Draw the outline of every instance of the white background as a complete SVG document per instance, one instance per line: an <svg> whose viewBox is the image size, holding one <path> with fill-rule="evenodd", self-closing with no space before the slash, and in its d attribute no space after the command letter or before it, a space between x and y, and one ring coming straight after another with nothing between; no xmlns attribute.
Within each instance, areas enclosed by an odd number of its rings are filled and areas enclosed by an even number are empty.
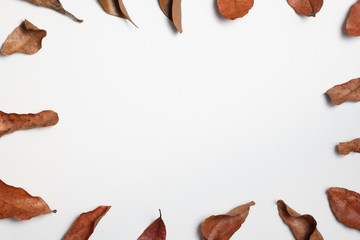
<svg viewBox="0 0 360 240"><path fill-rule="evenodd" d="M66 9L85 21L81 24L51 10L35 6L20 0L1 0L0 5L0 42L4 41L11 32L25 18L48 32L41 50L33 56L18 54L0 58L0 109L6 112L27 113L50 109L59 112L60 122L56 127L17 132L0 139L0 178L8 184L26 189L30 194L42 197L57 213L38 217L28 221L0 220L0 239L11 240L35 239L40 240L60 239L81 212L92 210L99 205L113 206L97 227L90 239L137 239L144 229L158 217L158 208L162 210L169 240L199 239L198 228L203 220L213 214L220 214L252 200L256 202L244 224L232 239L293 239L291 232L278 216L275 200L282 199L300 213L311 213L318 222L318 228L326 240L359 239L359 233L338 223L329 208L326 193L328 187L337 186L360 191L359 173L360 157L355 153L343 158L335 152L336 143L360 137L360 111L358 103L348 103L334 107L327 102L324 93L330 87L360 76L359 60L360 38L346 37L342 31L343 23L354 0L339 1L327 0L316 18L299 17L285 0L256 0L253 9L242 19L228 21L219 16L214 0L182 1L184 34L175 33L170 23L160 10L157 0L124 0L127 10L139 29L124 20L106 14L96 0L61 0Z"/></svg>

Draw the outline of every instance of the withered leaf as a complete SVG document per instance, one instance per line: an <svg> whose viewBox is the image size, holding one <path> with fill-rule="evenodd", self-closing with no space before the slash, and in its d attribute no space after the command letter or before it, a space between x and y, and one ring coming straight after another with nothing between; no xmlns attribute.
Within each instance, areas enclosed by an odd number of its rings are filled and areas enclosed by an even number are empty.
<svg viewBox="0 0 360 240"><path fill-rule="evenodd" d="M35 26L30 22L25 19L8 37L0 50L0 54L6 55L10 55L14 53L19 52L30 54L35 54L41 49L42 45L42 40L47 34L45 30L40 29Z"/></svg>
<svg viewBox="0 0 360 240"><path fill-rule="evenodd" d="M339 222L340 222L351 228L360 230L360 194L356 192L345 189L345 188L332 187L328 189L328 196L331 210Z"/></svg>
<svg viewBox="0 0 360 240"><path fill-rule="evenodd" d="M126 19L132 23L133 25L137 27L137 25L133 22L128 13L122 0L99 0L104 9L108 14L122 18Z"/></svg>
<svg viewBox="0 0 360 240"><path fill-rule="evenodd" d="M347 101L360 101L360 78L356 78L345 83L337 85L327 91L326 93L330 98L332 103L336 105L339 105Z"/></svg>
<svg viewBox="0 0 360 240"><path fill-rule="evenodd" d="M138 239L139 240L165 240L166 238L166 228L161 215L161 210L160 212L160 217L147 227Z"/></svg>
<svg viewBox="0 0 360 240"><path fill-rule="evenodd" d="M35 128L52 126L57 124L59 119L56 112L50 110L46 110L36 114L25 114L5 113L0 110L0 137L7 134L14 132L18 130L31 129Z"/></svg>
<svg viewBox="0 0 360 240"><path fill-rule="evenodd" d="M358 0L352 7L350 11L349 17L346 24L346 29L349 35L356 36L360 36L360 0Z"/></svg>
<svg viewBox="0 0 360 240"><path fill-rule="evenodd" d="M349 142L340 142L338 146L338 150L340 154L344 155L348 155L351 152L355 152L360 153L360 138L356 139L355 139Z"/></svg>
<svg viewBox="0 0 360 240"><path fill-rule="evenodd" d="M34 217L41 215L52 213L56 213L56 210L51 210L44 200L39 197L34 197L27 193L24 189L11 186L6 184L0 179L0 219L10 218L14 218L20 220L28 220Z"/></svg>
<svg viewBox="0 0 360 240"><path fill-rule="evenodd" d="M41 6L53 9L54 10L69 17L78 22L83 22L83 20L81 20L76 17L72 14L65 10L59 0L25 0L39 6Z"/></svg>
<svg viewBox="0 0 360 240"><path fill-rule="evenodd" d="M298 14L306 16L311 16L315 17L315 16L321 9L323 4L323 0L288 0L288 3Z"/></svg>
<svg viewBox="0 0 360 240"><path fill-rule="evenodd" d="M95 210L84 213L83 213L79 216L71 227L62 239L63 240L86 240L91 236L102 217L108 212L111 207L112 206L100 206L95 209Z"/></svg>
<svg viewBox="0 0 360 240"><path fill-rule="evenodd" d="M316 220L310 215L302 215L298 213L292 209L281 200L278 200L277 204L279 215L282 219L290 228L294 235L297 240L323 240L323 238L319 231L316 229L317 224Z"/></svg>
<svg viewBox="0 0 360 240"><path fill-rule="evenodd" d="M203 236L206 240L229 240L234 233L239 229L244 222L248 215L251 206L256 205L253 201L235 208L226 214L222 215L214 215L204 220L202 224L201 229Z"/></svg>
<svg viewBox="0 0 360 240"><path fill-rule="evenodd" d="M159 0L160 6L163 12L173 23L178 32L181 33L183 32L182 25L182 15L181 4L181 0Z"/></svg>
<svg viewBox="0 0 360 240"><path fill-rule="evenodd" d="M159 3L162 10L165 15L171 20L172 20L172 10L173 0L159 0Z"/></svg>
<svg viewBox="0 0 360 240"><path fill-rule="evenodd" d="M246 15L253 6L254 4L254 0L217 0L217 2L219 9L220 13L226 18L232 20L236 20L234 19L240 18Z"/></svg>

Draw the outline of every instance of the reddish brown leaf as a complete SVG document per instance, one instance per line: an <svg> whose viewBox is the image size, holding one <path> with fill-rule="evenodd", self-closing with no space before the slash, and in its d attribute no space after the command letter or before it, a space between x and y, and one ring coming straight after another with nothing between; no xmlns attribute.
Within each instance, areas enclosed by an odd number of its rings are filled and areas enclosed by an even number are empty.
<svg viewBox="0 0 360 240"><path fill-rule="evenodd" d="M253 6L254 4L254 0L217 0L217 2L219 9L220 13L226 18L232 20L236 20L234 19L240 18L246 15Z"/></svg>
<svg viewBox="0 0 360 240"><path fill-rule="evenodd" d="M352 7L350 11L349 17L346 24L346 29L349 35L356 36L360 36L360 0L358 0Z"/></svg>
<svg viewBox="0 0 360 240"><path fill-rule="evenodd" d="M356 78L358 79L354 79L342 84L334 86L333 88L329 89L326 93L330 98L333 104L338 105L339 105L347 101L360 101L360 78Z"/></svg>
<svg viewBox="0 0 360 240"><path fill-rule="evenodd" d="M340 154L344 155L348 155L351 152L355 152L360 153L360 138L356 139L355 139L349 142L340 142L338 146L338 150Z"/></svg>
<svg viewBox="0 0 360 240"><path fill-rule="evenodd" d="M87 240L92 234L97 225L103 216L108 212L111 207L112 206L99 206L99 207L92 211L84 213L81 214L74 223L66 234L62 239L63 240Z"/></svg>
<svg viewBox="0 0 360 240"><path fill-rule="evenodd" d="M108 14L122 18L129 20L129 21L137 27L137 26L131 19L128 13L122 0L99 0L104 9Z"/></svg>
<svg viewBox="0 0 360 240"><path fill-rule="evenodd" d="M288 3L298 14L306 16L315 16L321 9L323 4L323 0L288 0Z"/></svg>
<svg viewBox="0 0 360 240"><path fill-rule="evenodd" d="M157 219L150 225L144 231L138 239L139 240L165 240L166 238L166 228L161 215L161 210L160 212L160 217Z"/></svg>
<svg viewBox="0 0 360 240"><path fill-rule="evenodd" d="M319 231L316 229L317 223L315 219L310 215L302 215L298 213L285 204L281 199L277 203L279 214L282 219L290 228L294 235L297 240L323 240L323 238Z"/></svg>
<svg viewBox="0 0 360 240"><path fill-rule="evenodd" d="M206 240L226 240L230 239L233 234L239 229L244 222L248 215L251 206L256 205L253 201L249 203L235 208L226 214L222 215L210 216L209 218L205 219L202 225L201 229L203 236Z"/></svg>
<svg viewBox="0 0 360 240"><path fill-rule="evenodd" d="M35 54L41 49L42 45L42 40L46 35L46 31L38 28L28 21L24 20L8 37L2 47L0 53L6 55L10 55L14 53L19 52L30 54Z"/></svg>
<svg viewBox="0 0 360 240"><path fill-rule="evenodd" d="M359 193L342 188L333 187L328 189L328 194L330 206L334 214L338 221L342 223L351 228L360 230L360 195Z"/></svg>
<svg viewBox="0 0 360 240"><path fill-rule="evenodd" d="M181 33L183 32L182 25L182 15L181 4L181 0L159 0L159 3L161 8L163 12L173 23L178 32Z"/></svg>
<svg viewBox="0 0 360 240"><path fill-rule="evenodd" d="M50 8L58 12L67 16L78 22L83 22L83 20L81 20L76 17L72 14L65 10L59 0L26 0L36 5L45 7Z"/></svg>
<svg viewBox="0 0 360 240"><path fill-rule="evenodd" d="M0 219L9 218L15 218L19 220L28 220L34 217L41 215L52 213L56 213L56 210L51 210L44 200L39 197L34 197L27 193L24 189L11 186L6 184L0 179Z"/></svg>

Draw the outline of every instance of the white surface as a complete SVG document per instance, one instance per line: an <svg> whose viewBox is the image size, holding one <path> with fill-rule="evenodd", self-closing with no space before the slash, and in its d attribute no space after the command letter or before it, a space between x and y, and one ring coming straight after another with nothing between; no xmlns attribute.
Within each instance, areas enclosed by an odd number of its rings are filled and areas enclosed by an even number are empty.
<svg viewBox="0 0 360 240"><path fill-rule="evenodd" d="M29 221L0 220L0 239L13 240L33 239L42 240L60 239L77 216L102 204L113 206L97 227L91 239L136 239L149 224L158 217L158 207L162 210L169 240L199 239L198 228L203 219L212 214L221 214L236 206L252 200L256 202L243 226L231 239L293 239L290 231L277 215L276 200L282 199L299 212L312 214L318 222L318 228L326 240L359 239L359 231L348 229L336 221L329 208L326 193L327 187L338 186L360 191L359 173L360 155L338 156L334 150L337 143L360 137L359 116L359 104L348 103L335 107L328 105L323 93L332 86L360 76L359 65L360 39L344 37L341 29L347 13L354 1L326 1L317 18L303 18L295 14L285 0L257 0L253 8L247 16L232 22L219 17L213 0L183 1L183 35L176 34L155 0L124 0L130 15L140 28L136 28L126 21L106 14L96 0L61 0L65 8L85 21L79 24L58 13L17 0L1 0L0 5L0 43L25 18L48 32L40 52L32 56L20 54L0 58L1 78L0 109L7 112L28 113L50 108L60 114L60 124L51 128L17 132L0 139L1 164L0 177L8 184L25 188L30 194L40 196L59 213L35 218Z"/></svg>

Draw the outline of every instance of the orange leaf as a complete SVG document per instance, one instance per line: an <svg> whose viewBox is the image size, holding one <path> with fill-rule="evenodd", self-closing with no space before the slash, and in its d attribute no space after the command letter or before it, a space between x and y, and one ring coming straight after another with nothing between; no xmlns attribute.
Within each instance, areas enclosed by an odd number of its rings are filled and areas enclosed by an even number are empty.
<svg viewBox="0 0 360 240"><path fill-rule="evenodd" d="M323 0L288 0L288 3L298 14L306 16L315 16L321 9L323 4Z"/></svg>
<svg viewBox="0 0 360 240"><path fill-rule="evenodd" d="M334 86L333 88L329 89L326 93L330 98L333 104L338 105L339 105L347 101L360 101L360 78L356 78L358 79L354 79L342 84Z"/></svg>
<svg viewBox="0 0 360 240"><path fill-rule="evenodd" d="M360 0L359 0L352 6L349 17L346 24L346 28L349 35L356 36L360 36Z"/></svg>
<svg viewBox="0 0 360 240"><path fill-rule="evenodd" d="M150 225L144 231L138 239L139 240L165 240L166 238L166 228L161 215L161 210L160 212L160 217L157 219Z"/></svg>
<svg viewBox="0 0 360 240"><path fill-rule="evenodd" d="M133 25L137 27L137 26L131 19L128 13L122 0L99 0L104 9L108 14L122 18L129 20Z"/></svg>
<svg viewBox="0 0 360 240"><path fill-rule="evenodd" d="M217 2L219 9L220 13L226 18L231 20L235 20L236 18L240 18L246 15L253 6L254 4L254 0L217 0Z"/></svg>
<svg viewBox="0 0 360 240"><path fill-rule="evenodd" d="M351 152L355 152L360 153L360 138L356 139L355 139L349 142L340 142L338 146L338 150L340 154L344 155L348 155Z"/></svg>

